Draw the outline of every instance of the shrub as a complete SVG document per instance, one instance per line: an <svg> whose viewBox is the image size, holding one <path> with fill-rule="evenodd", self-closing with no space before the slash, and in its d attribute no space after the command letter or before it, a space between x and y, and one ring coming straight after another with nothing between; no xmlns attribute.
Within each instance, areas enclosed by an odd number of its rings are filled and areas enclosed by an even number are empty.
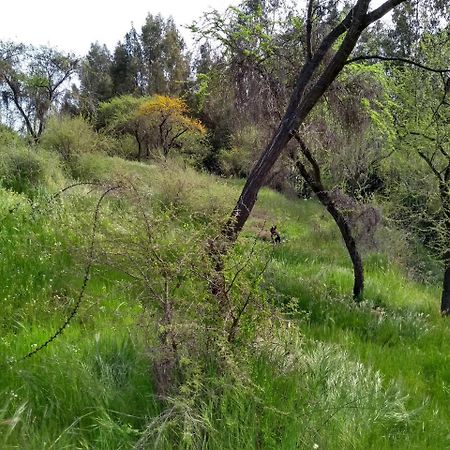
<svg viewBox="0 0 450 450"><path fill-rule="evenodd" d="M60 166L51 155L44 151L37 151L24 147L10 147L1 149L0 158L0 178L2 186L8 189L21 193L31 194L35 190L41 187L53 189L62 185L64 180L64 177Z"/></svg>
<svg viewBox="0 0 450 450"><path fill-rule="evenodd" d="M224 174L228 176L246 177L249 173L253 163L257 158L258 152L260 152L265 141L264 133L254 125L248 125L236 130L233 135L231 141L231 148L222 151L219 157L221 168Z"/></svg>
<svg viewBox="0 0 450 450"><path fill-rule="evenodd" d="M14 131L8 127L2 124L0 124L0 148L7 146L13 145L17 145L21 143L21 139L19 135Z"/></svg>
<svg viewBox="0 0 450 450"><path fill-rule="evenodd" d="M58 152L63 160L70 165L82 154L91 153L106 152L111 144L109 137L96 133L88 122L81 117L74 117L62 116L60 117L52 117L49 121L46 129L41 138L41 145L46 148Z"/></svg>
<svg viewBox="0 0 450 450"><path fill-rule="evenodd" d="M219 158L220 164L221 169L224 175L228 176L232 176L241 178L245 178L248 174L250 170L252 163L252 159L250 153L246 150L242 148L234 147L229 150L223 150L220 154Z"/></svg>

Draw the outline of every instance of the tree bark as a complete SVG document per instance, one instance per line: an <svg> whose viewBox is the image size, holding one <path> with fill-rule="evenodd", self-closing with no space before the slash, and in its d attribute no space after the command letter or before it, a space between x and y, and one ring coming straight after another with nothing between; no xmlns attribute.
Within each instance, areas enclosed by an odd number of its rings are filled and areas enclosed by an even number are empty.
<svg viewBox="0 0 450 450"><path fill-rule="evenodd" d="M441 314L446 316L450 315L450 251L447 251L444 257L445 270L444 271L443 285L441 303Z"/></svg>
<svg viewBox="0 0 450 450"><path fill-rule="evenodd" d="M450 242L450 194L448 185L450 176L450 161L449 161L440 182L440 187L439 185L441 201L444 217L445 243ZM447 243L447 249L443 252L444 272L442 293L441 302L441 314L446 316L450 315L450 250Z"/></svg>
<svg viewBox="0 0 450 450"><path fill-rule="evenodd" d="M142 150L142 144L139 135L138 131L135 131L135 136L138 146L138 152L137 159L140 163L141 160Z"/></svg>
<svg viewBox="0 0 450 450"><path fill-rule="evenodd" d="M444 241L447 247L443 253L444 271L443 284L441 302L441 314L446 316L450 315L450 249L447 243L450 241L450 193L449 189L450 173L450 159L444 171L439 172L439 188L440 196L444 217L444 229L445 237Z"/></svg>

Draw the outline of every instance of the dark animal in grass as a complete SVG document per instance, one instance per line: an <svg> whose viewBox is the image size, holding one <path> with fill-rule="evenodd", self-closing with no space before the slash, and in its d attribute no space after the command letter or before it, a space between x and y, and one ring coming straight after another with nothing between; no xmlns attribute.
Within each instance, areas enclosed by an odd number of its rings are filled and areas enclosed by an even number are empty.
<svg viewBox="0 0 450 450"><path fill-rule="evenodd" d="M271 227L270 231L271 235L272 243L276 244L280 244L281 242L281 237L277 229L276 225L275 225Z"/></svg>

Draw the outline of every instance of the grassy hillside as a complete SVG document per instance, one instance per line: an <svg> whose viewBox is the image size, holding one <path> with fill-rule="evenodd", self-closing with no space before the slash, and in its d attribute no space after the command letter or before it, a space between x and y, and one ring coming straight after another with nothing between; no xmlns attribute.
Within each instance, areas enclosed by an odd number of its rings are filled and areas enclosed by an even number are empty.
<svg viewBox="0 0 450 450"><path fill-rule="evenodd" d="M255 273L268 262L257 289L251 317L258 317L258 323L244 322L242 329L250 338L234 343L232 362L237 370L227 372L206 363L200 372L192 361L185 362L187 375L178 394L162 400L156 395L152 364L156 327L130 271L123 271L123 249L132 249L139 223L134 214L143 205L158 249L170 262L170 271L183 263L183 254L196 261L195 245L209 237L231 208L240 191L240 182L223 180L175 166L151 166L108 157L86 156L78 166L84 181L102 182L102 186L79 185L53 198L51 194L72 182L62 171L47 182L40 180L20 194L13 183L0 190L1 315L0 428L0 449L126 448L283 449L310 448L336 449L349 448L442 449L450 447L450 410L448 403L450 384L449 323L438 314L439 285L415 282L410 275L409 251L398 232L383 230L379 237L379 251L366 254L366 302L357 306L351 301L352 269L336 228L317 202L289 199L269 190L262 191L257 206L227 265L227 276L232 279L237 264L250 258L257 262L246 266L244 278L251 283ZM89 253L94 214L102 192L115 183L131 184L143 197L134 205L118 192L109 195L102 204L95 240L95 260L81 306L68 328L50 344L30 358L20 359L52 336L75 305L81 289ZM199 300L203 288L199 283L183 280L181 310L195 315L209 305ZM275 247L255 235L276 223L284 241ZM244 301L245 283L236 285L235 301ZM142 246L136 257L141 267L147 264ZM195 334L186 319L187 333Z"/></svg>

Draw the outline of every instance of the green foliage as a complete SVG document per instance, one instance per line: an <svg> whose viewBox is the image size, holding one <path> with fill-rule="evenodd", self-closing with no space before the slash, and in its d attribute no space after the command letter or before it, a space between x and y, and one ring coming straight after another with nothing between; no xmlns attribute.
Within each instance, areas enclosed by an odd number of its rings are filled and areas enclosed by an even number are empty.
<svg viewBox="0 0 450 450"><path fill-rule="evenodd" d="M53 155L44 151L37 151L21 146L16 147L2 147L0 150L0 181L2 186L19 193L25 193L29 195L43 187L54 188L61 185L64 180L62 169L58 163L54 161Z"/></svg>
<svg viewBox="0 0 450 450"><path fill-rule="evenodd" d="M231 149L227 150L222 150L220 154L219 161L221 170L224 174L228 176L232 176L240 178L245 178L249 173L252 166L253 161L250 153L248 149L236 147L232 147Z"/></svg>
<svg viewBox="0 0 450 450"><path fill-rule="evenodd" d="M185 51L185 45L172 18L165 19L160 15L155 16L148 14L140 33L132 27L129 32L125 35L124 42L119 42L115 49L110 66L110 79L112 83L112 95L149 95L158 94L178 96L186 91L186 85L189 74L189 56Z"/></svg>
<svg viewBox="0 0 450 450"><path fill-rule="evenodd" d="M449 122L450 112L447 101L448 93L448 85L441 74L422 70L419 77L417 70L412 67L394 68L391 73L396 85L396 118L398 125L398 134L396 145L398 152L395 166L388 168L388 176L390 214L415 236L419 239L436 255L442 256L448 248L449 237L448 228L448 202L450 162L449 158L450 144ZM442 68L447 64L450 51L445 32L429 35L425 34L418 43L422 52L430 62L427 64Z"/></svg>
<svg viewBox="0 0 450 450"><path fill-rule="evenodd" d="M118 133L131 135L135 138L138 148L137 159L162 156L160 157L167 158L174 148L180 148L179 153L183 153L199 164L208 149L202 140L206 131L201 122L189 116L189 108L183 99L158 95L136 98L128 95L114 98L109 101L100 104L98 112L99 121L110 130Z"/></svg>
<svg viewBox="0 0 450 450"><path fill-rule="evenodd" d="M67 90L66 84L74 73L78 63L77 59L71 54L64 54L55 49L47 47L34 47L30 45L18 44L11 42L0 42L0 52L2 59L0 66L0 85L3 90L3 102L7 109L16 119L22 123L23 127L35 142L39 140L51 110Z"/></svg>
<svg viewBox="0 0 450 450"><path fill-rule="evenodd" d="M111 146L112 140L103 135L95 132L87 121L80 116L76 117L60 116L54 116L49 121L45 131L41 139L41 146L58 153L63 161L70 166L74 164L81 155L89 153L104 153Z"/></svg>
<svg viewBox="0 0 450 450"><path fill-rule="evenodd" d="M106 46L95 43L92 44L88 53L81 63L80 68L80 91L81 111L90 116L94 116L99 102L106 101L113 95L112 90L112 81L110 71L111 71L112 57Z"/></svg>
<svg viewBox="0 0 450 450"><path fill-rule="evenodd" d="M2 124L0 124L0 148L4 148L8 146L12 146L16 145L16 146L22 143L22 139L21 138L18 134L8 127Z"/></svg>
<svg viewBox="0 0 450 450"><path fill-rule="evenodd" d="M295 68L303 63L304 19L285 3L250 0L222 15L214 12L206 16L205 28L196 31L223 44L222 56L205 46L197 67L200 75L190 97L201 122L191 117L187 101L177 96L187 88L187 57L173 21L149 15L140 34L133 27L111 56L105 47L94 45L82 66L79 104L103 131L97 134L83 118L54 114L42 136L42 144L28 148L15 133L0 127L0 269L2 310L0 348L0 448L55 448L318 449L449 448L449 328L437 309L439 263L408 230L423 228L427 246L449 242L441 239L442 199L449 186L436 179L443 175L450 151L445 78L431 73L419 78L414 70L376 65L348 65L302 129L329 183L342 185L354 196L369 196L381 186L383 211L397 222L384 222L365 258L366 300L358 305L351 301L352 270L337 228L314 200L291 200L265 188L242 233L223 259L223 295L219 300L210 293L217 280L211 253L229 245L217 239L242 187L241 180L219 179L197 172L187 164L220 168L225 176L245 177L271 131L274 117L288 98ZM24 76L18 76L23 46L0 45L0 76L10 76L20 89L22 103L32 114L28 132L38 138L54 103L69 108L59 89L51 102L45 94L55 86L44 69L72 71L71 60L49 49L26 54L37 58ZM408 8L406 17L393 16L399 42L392 48L413 53L415 46L436 65L446 64L447 49L432 18L414 35L407 26L429 3ZM313 9L313 47L346 12L328 0ZM82 304L66 331L30 359L19 359L53 336L75 306L88 262L93 264ZM272 185L293 175L292 161L281 161L272 174ZM69 168L71 177L89 184L54 193L68 184L59 163ZM268 229L276 224L281 235L281 245L270 245ZM211 152L204 141L204 122L210 130ZM92 261L88 257L93 226L96 231ZM145 164L116 157L137 155ZM3 96L5 108L15 99L6 92ZM278 80L276 96L269 79ZM378 48L379 41L364 43Z"/></svg>
<svg viewBox="0 0 450 450"><path fill-rule="evenodd" d="M255 154L261 150L263 139L262 133L257 126L247 126L236 130L231 139L231 149L224 149L220 152L219 159L221 170L226 176L233 176L241 178L246 177L249 173L255 159Z"/></svg>

